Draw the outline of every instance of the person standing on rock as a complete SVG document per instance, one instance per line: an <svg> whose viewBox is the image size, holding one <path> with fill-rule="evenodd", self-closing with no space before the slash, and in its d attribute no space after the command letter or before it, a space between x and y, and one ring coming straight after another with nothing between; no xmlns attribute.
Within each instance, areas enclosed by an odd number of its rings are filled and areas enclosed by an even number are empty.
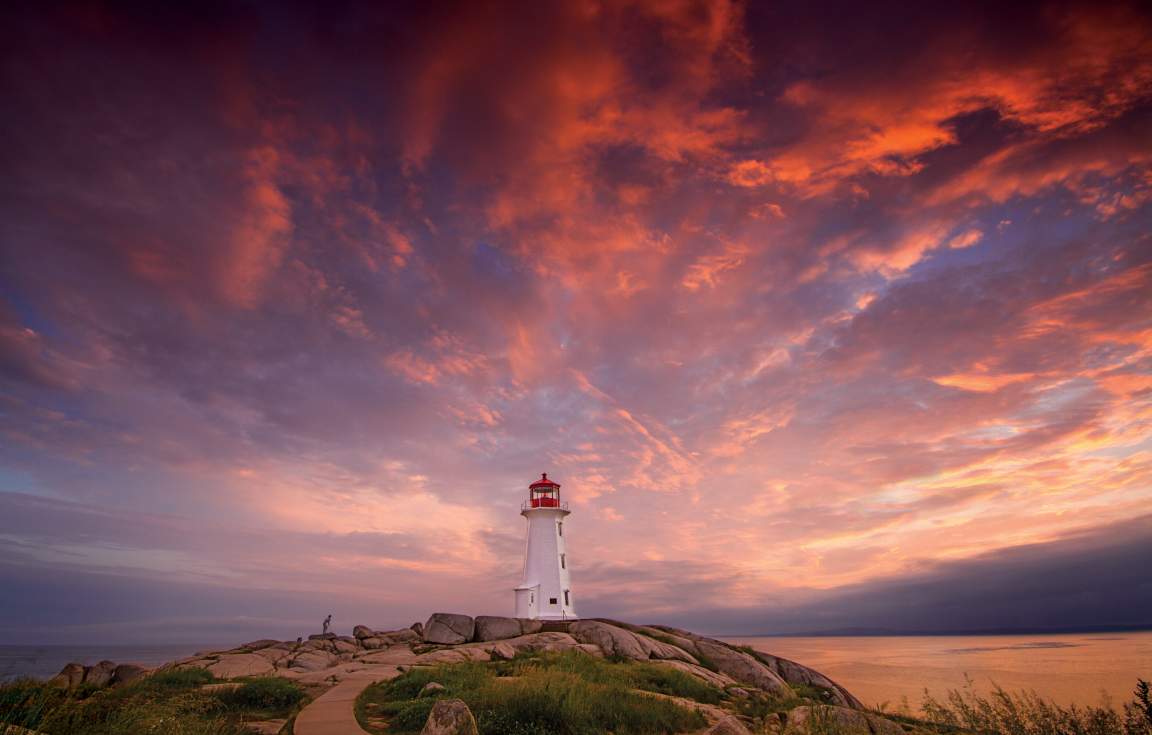
<svg viewBox="0 0 1152 735"><path fill-rule="evenodd" d="M333 616L329 613L323 622L323 634L327 634L329 631L330 624Z"/></svg>

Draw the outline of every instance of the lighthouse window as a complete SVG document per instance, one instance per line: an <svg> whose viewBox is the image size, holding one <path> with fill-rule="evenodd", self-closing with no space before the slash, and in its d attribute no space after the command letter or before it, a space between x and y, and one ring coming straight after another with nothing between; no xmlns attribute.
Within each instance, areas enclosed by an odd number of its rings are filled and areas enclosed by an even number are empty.
<svg viewBox="0 0 1152 735"><path fill-rule="evenodd" d="M560 536L564 535L562 533L562 526L563 526L562 522L557 524L558 530L558 535Z"/></svg>
<svg viewBox="0 0 1152 735"><path fill-rule="evenodd" d="M570 601L569 590L564 590L564 597L565 603L563 603L567 606L570 605Z"/></svg>
<svg viewBox="0 0 1152 735"><path fill-rule="evenodd" d="M561 553L560 557L561 567L562 569L566 568L565 561L565 555Z"/></svg>
<svg viewBox="0 0 1152 735"><path fill-rule="evenodd" d="M549 598L549 604L554 605L556 605L558 601L557 602L557 598Z"/></svg>

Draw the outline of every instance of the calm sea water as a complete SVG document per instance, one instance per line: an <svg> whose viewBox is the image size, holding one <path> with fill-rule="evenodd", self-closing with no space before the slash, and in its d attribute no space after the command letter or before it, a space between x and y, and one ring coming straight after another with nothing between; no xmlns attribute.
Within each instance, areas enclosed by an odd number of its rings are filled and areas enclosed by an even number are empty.
<svg viewBox="0 0 1152 735"><path fill-rule="evenodd" d="M995 683L1009 690L1031 690L1061 704L1098 705L1107 697L1115 707L1130 699L1138 677L1152 682L1152 632L1127 633L1048 635L898 637L734 638L724 639L797 661L827 674L870 706L885 703L891 709L899 709L906 700L911 711L919 710L925 688L940 699L951 689L962 689L970 678L973 688L986 693Z"/></svg>
<svg viewBox="0 0 1152 735"><path fill-rule="evenodd" d="M1063 704L1099 704L1106 695L1117 705L1129 699L1137 678L1152 680L1152 632L1129 633L1011 636L851 637L792 638L788 637L727 638L730 642L747 645L809 665L831 677L869 705L887 703L890 708L899 708L905 700L913 711L919 707L925 688L940 698L950 689L963 688L968 678L978 690L986 691L995 683L1011 690L1029 689ZM22 676L51 677L70 661L92 664L104 659L153 666L204 650L218 650L229 646L207 644L148 646L0 646L0 680Z"/></svg>

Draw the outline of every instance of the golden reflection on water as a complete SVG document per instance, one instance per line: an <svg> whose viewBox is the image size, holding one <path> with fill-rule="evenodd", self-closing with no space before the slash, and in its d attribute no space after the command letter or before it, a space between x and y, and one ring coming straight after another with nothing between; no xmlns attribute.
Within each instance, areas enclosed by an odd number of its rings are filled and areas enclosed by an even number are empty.
<svg viewBox="0 0 1152 735"><path fill-rule="evenodd" d="M730 642L745 645L803 663L829 676L872 707L886 702L888 709L900 709L905 702L911 712L918 712L925 688L940 699L951 689L963 688L969 676L976 690L987 693L995 683L1009 690L1029 689L1060 704L1099 705L1108 697L1116 708L1129 699L1138 677L1152 681L1152 632L1090 634L977 636L840 637L759 637L725 638Z"/></svg>

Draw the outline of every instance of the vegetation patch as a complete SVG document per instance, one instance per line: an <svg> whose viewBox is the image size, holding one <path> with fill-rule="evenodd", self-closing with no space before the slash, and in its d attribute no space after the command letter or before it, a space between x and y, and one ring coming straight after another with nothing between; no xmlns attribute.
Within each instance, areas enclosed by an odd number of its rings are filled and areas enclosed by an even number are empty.
<svg viewBox="0 0 1152 735"><path fill-rule="evenodd" d="M0 686L0 725L15 725L50 735L122 735L126 733L164 733L168 735L246 735L251 732L244 723L258 720L288 717L298 710L306 695L295 683L281 679L249 679L235 690L204 690L202 685L216 681L210 673L202 669L163 670L121 686L97 690L83 687L67 690L37 680L25 679Z"/></svg>
<svg viewBox="0 0 1152 735"><path fill-rule="evenodd" d="M724 694L680 671L646 663L616 663L574 652L523 655L511 661L462 663L412 669L392 681L370 686L356 704L362 726L375 732L420 732L436 699L459 698L469 704L482 735L531 735L549 733L560 735L589 735L611 731L617 735L684 732L703 728L707 723L701 714L671 701L646 695L636 689L716 703ZM434 681L446 687L431 697L417 697L426 684Z"/></svg>

